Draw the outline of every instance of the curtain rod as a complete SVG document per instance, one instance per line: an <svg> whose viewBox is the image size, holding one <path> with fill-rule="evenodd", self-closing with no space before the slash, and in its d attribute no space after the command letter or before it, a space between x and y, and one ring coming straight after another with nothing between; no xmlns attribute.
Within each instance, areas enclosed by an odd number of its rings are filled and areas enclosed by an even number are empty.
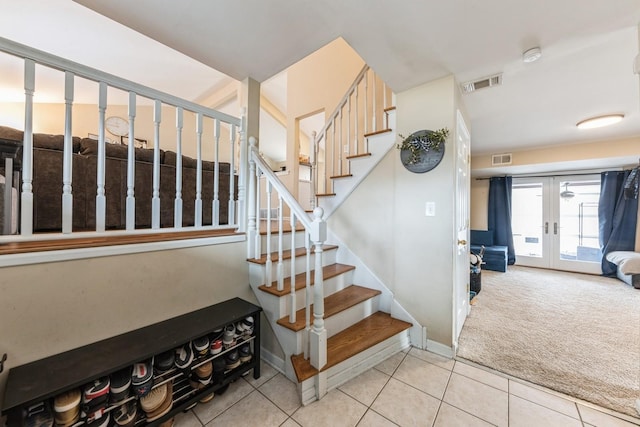
<svg viewBox="0 0 640 427"><path fill-rule="evenodd" d="M529 175L525 174L515 175L499 175L494 177L505 177L510 176L514 178L539 178L552 177L575 176L595 175L607 171L598 171L596 172L570 173L557 174L553 174ZM488 180L493 177L480 177L478 178L473 178L476 180ZM622 169L612 169L615 170L624 170Z"/></svg>

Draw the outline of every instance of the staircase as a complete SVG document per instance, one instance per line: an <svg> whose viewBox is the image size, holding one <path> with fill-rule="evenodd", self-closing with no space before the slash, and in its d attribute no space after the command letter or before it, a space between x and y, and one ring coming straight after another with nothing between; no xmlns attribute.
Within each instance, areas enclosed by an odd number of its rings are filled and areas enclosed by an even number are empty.
<svg viewBox="0 0 640 427"><path fill-rule="evenodd" d="M391 98L387 88L365 66L322 131L315 136L311 159L316 186L313 214L305 212L260 156L253 140L249 149L248 242L248 258L251 286L285 354L283 370L289 379L298 383L302 403L306 405L320 398L333 389L409 346L412 338L420 337L420 327L395 301L393 295L344 244L329 244L327 237L326 218L338 207L395 144L395 108L385 105ZM258 218L257 212L265 212L266 218ZM317 164L324 164L326 168L319 171ZM333 236L334 243L341 243Z"/></svg>

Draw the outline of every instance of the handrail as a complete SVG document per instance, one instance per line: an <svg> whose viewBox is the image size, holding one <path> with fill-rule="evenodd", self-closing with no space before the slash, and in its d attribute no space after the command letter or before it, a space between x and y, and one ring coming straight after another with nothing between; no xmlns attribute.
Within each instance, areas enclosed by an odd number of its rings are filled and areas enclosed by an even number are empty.
<svg viewBox="0 0 640 427"><path fill-rule="evenodd" d="M257 147L255 138L251 137L250 140L250 151L251 159L260 165L260 169L263 174L267 176L271 184L303 225L306 231L311 229L311 221L309 216L305 211L300 204L281 181L277 177L270 167L260 155Z"/></svg>
<svg viewBox="0 0 640 427"><path fill-rule="evenodd" d="M62 71L70 71L79 76L98 82L102 82L125 91L131 91L151 99L161 99L164 103L196 112L201 112L210 117L239 126L241 123L241 119L175 96L116 76L97 69L68 60L5 38L0 37L0 50L18 57L31 59L40 64Z"/></svg>
<svg viewBox="0 0 640 427"><path fill-rule="evenodd" d="M339 113L343 107L370 67L365 64L350 86L345 93L343 97L338 103L335 109L329 117L325 125L317 134L316 140L320 140L324 135L326 131L332 124L334 119L338 117Z"/></svg>

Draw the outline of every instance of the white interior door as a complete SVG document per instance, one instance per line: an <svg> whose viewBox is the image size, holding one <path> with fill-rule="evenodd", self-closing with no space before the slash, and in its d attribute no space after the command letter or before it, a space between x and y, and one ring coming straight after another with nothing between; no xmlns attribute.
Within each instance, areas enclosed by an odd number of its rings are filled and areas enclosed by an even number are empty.
<svg viewBox="0 0 640 427"><path fill-rule="evenodd" d="M597 274L601 273L601 253L599 247L598 204L600 189L600 176L596 174L535 178L517 178L513 180L512 199L512 227L517 264L521 265Z"/></svg>
<svg viewBox="0 0 640 427"><path fill-rule="evenodd" d="M454 263L453 318L454 351L457 350L458 338L470 309L469 300L469 282L470 278L469 255L469 217L470 157L470 136L462 116L458 110L456 117L456 131L454 148L456 153L455 163L456 167L455 230L455 259Z"/></svg>

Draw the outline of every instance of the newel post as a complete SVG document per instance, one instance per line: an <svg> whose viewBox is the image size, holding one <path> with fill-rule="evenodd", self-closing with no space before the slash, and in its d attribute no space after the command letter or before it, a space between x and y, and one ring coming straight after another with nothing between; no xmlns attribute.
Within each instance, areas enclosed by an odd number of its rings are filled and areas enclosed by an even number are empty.
<svg viewBox="0 0 640 427"><path fill-rule="evenodd" d="M326 222L322 217L325 211L320 207L316 207L313 212L314 217L310 234L315 247L315 265L313 293L313 324L310 333L310 361L312 366L319 370L326 364L327 358L327 334L324 324L324 306L323 259L323 245L326 240Z"/></svg>
<svg viewBox="0 0 640 427"><path fill-rule="evenodd" d="M257 215L256 196L257 186L256 163L254 159L254 154L257 142L255 137L250 137L249 142L248 157L249 171L245 178L248 180L249 193L246 200L247 204L247 218L248 222L247 229L247 238L248 258L255 257L255 250L257 231Z"/></svg>

